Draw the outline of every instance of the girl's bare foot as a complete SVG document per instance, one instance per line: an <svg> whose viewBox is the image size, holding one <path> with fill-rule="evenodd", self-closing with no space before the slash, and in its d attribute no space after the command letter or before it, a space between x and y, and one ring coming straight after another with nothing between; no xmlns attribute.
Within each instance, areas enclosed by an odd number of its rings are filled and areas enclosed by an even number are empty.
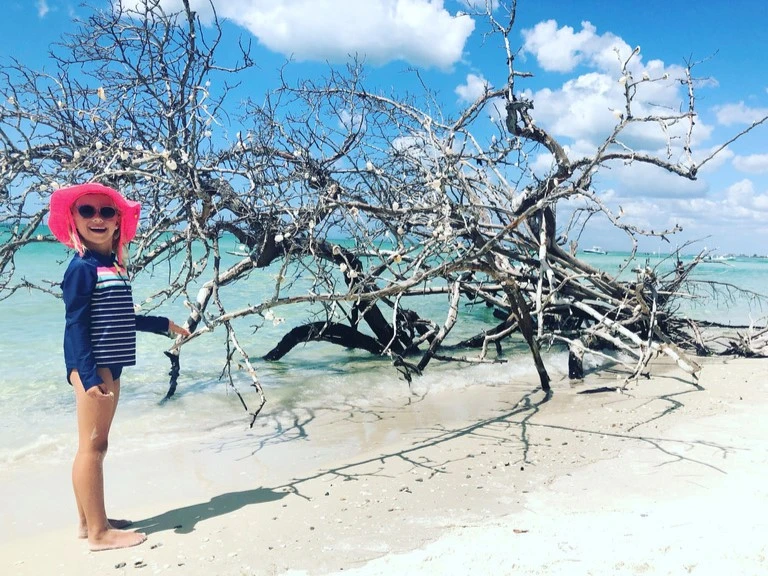
<svg viewBox="0 0 768 576"><path fill-rule="evenodd" d="M89 546L91 551L100 551L114 549L131 547L143 543L147 538L146 534L138 532L124 531L113 529L107 529L102 534L97 537L89 537Z"/></svg>
<svg viewBox="0 0 768 576"><path fill-rule="evenodd" d="M132 521L125 519L108 519L108 528L120 530L124 529L132 525ZM86 524L81 524L78 529L78 538L84 539L88 537L88 530Z"/></svg>

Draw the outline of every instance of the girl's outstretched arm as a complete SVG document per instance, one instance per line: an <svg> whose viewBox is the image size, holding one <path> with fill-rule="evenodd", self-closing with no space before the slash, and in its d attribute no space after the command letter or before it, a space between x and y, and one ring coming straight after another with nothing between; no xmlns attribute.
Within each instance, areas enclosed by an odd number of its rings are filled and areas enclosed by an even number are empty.
<svg viewBox="0 0 768 576"><path fill-rule="evenodd" d="M190 332L185 328L176 324L168 318L159 316L140 315L136 315L136 330L161 334L190 336Z"/></svg>

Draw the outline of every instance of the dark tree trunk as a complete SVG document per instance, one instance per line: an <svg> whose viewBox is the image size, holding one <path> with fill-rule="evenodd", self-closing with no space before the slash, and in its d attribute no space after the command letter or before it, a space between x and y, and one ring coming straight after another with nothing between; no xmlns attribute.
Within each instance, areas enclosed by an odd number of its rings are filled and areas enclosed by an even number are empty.
<svg viewBox="0 0 768 576"><path fill-rule="evenodd" d="M569 378L572 379L583 379L584 375L583 362L581 355L578 354L572 349L569 350L568 362Z"/></svg>
<svg viewBox="0 0 768 576"><path fill-rule="evenodd" d="M382 354L383 348L376 339L362 333L351 327L341 324L330 324L322 322L316 322L296 327L289 331L274 348L267 353L263 358L269 361L275 361L280 359L292 350L296 345L310 341L324 341L349 348L357 348L365 350L373 354Z"/></svg>

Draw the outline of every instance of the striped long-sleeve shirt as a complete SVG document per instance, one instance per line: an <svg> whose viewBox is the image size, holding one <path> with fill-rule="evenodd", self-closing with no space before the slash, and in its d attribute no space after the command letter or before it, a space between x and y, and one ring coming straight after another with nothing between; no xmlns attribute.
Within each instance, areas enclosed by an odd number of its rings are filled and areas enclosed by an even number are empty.
<svg viewBox="0 0 768 576"><path fill-rule="evenodd" d="M64 341L64 352L67 374L76 368L86 390L102 382L96 371L96 366L130 366L136 364L136 330L166 334L169 324L167 317L135 315L130 284L125 275L117 265L112 255L108 256L87 252L83 256L75 255L66 270L62 284L66 313Z"/></svg>

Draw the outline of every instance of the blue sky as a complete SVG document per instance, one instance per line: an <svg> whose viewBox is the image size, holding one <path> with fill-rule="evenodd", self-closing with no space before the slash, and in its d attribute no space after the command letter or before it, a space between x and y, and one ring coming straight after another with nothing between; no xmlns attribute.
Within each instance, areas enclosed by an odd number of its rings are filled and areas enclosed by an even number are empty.
<svg viewBox="0 0 768 576"><path fill-rule="evenodd" d="M534 73L534 78L518 81L517 87L535 100L534 118L563 142L571 155L580 156L594 149L611 124L610 107L621 107L619 77L613 46L628 54L636 45L641 48L635 72L676 77L687 59L704 60L694 71L702 80L698 88L694 159L700 159L755 120L768 116L768 26L768 1L756 0L682 2L615 0L519 0L514 46L520 49L516 68ZM310 76L327 70L326 62L343 63L349 53L364 55L368 65L368 86L386 91L408 87L412 79L403 70L417 67L430 87L438 91L447 112L451 114L470 101L484 83L502 85L506 75L504 53L493 40L484 43L480 19L460 14L481 0L217 0L217 12L224 21L227 33L253 39L258 69L245 77L245 87L255 94L276 86L276 72L289 56L294 60L291 70L298 76ZM768 254L768 122L726 150L700 172L699 181L691 183L635 166L612 170L598 181L598 193L611 208L621 206L629 222L656 229L682 224L684 232L673 238L671 247L689 240L705 239L699 244L719 251ZM46 67L47 46L73 27L72 17L88 14L77 0L6 0L0 20L0 58L14 57L35 68ZM627 249L628 243L605 222L596 221L581 239L581 245L600 244L610 249ZM671 81L654 85L650 98L676 108L685 98L678 83ZM645 250L670 249L658 240L650 240L640 245ZM192 0L193 7L205 18L207 2ZM168 10L180 5L180 0L162 0ZM544 169L549 160L544 156L532 160ZM108 0L93 0L93 6L108 7Z"/></svg>

